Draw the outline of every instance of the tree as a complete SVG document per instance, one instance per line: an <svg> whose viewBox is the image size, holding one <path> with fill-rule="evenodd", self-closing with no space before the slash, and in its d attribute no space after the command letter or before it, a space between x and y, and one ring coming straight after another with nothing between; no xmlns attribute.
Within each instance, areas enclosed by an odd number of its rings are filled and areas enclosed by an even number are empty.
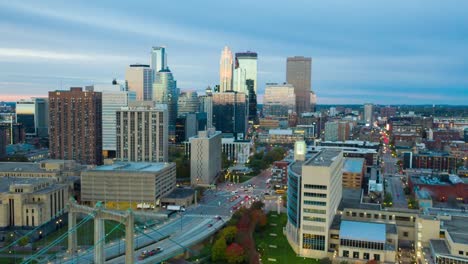
<svg viewBox="0 0 468 264"><path fill-rule="evenodd" d="M391 207L393 203L393 199L391 194L390 193L386 193L384 197L383 205L389 207Z"/></svg>
<svg viewBox="0 0 468 264"><path fill-rule="evenodd" d="M260 200L258 201L253 202L253 204L251 206L252 209L255 210L262 210L264 208L265 204L261 201Z"/></svg>
<svg viewBox="0 0 468 264"><path fill-rule="evenodd" d="M327 257L320 259L319 264L332 264L332 261Z"/></svg>
<svg viewBox="0 0 468 264"><path fill-rule="evenodd" d="M226 250L227 246L225 238L222 236L215 242L212 248L212 255L211 257L214 262L226 260Z"/></svg>
<svg viewBox="0 0 468 264"><path fill-rule="evenodd" d="M236 226L229 226L225 228L224 228L221 233L221 236L224 236L225 239L228 244L232 243L234 240L237 234L237 230L238 231Z"/></svg>
<svg viewBox="0 0 468 264"><path fill-rule="evenodd" d="M233 162L231 159L230 161L226 153L222 153L222 169L226 169L232 166Z"/></svg>
<svg viewBox="0 0 468 264"><path fill-rule="evenodd" d="M29 238L25 236L26 237L21 238L18 243L19 246L23 246L23 247L27 245L28 243L29 245Z"/></svg>
<svg viewBox="0 0 468 264"><path fill-rule="evenodd" d="M244 250L240 245L236 243L232 243L226 250L226 259L228 263L232 264L236 264L244 262L245 258L244 254Z"/></svg>

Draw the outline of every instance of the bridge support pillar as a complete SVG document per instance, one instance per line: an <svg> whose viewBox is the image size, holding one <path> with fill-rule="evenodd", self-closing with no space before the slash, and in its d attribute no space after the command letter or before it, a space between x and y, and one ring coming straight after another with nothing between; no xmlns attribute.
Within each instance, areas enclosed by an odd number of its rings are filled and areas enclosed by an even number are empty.
<svg viewBox="0 0 468 264"><path fill-rule="evenodd" d="M76 253L77 249L77 232L71 232L71 231L76 225L76 213L72 211L74 210L69 210L68 215L68 229L69 233L68 238L68 250L70 255L74 255Z"/></svg>
<svg viewBox="0 0 468 264"><path fill-rule="evenodd" d="M125 262L126 264L130 264L134 263L134 252L135 248L134 243L134 217L133 213L129 209L128 214L126 219L125 230Z"/></svg>
<svg viewBox="0 0 468 264"><path fill-rule="evenodd" d="M95 216L94 221L94 243L95 247L94 262L96 264L103 264L105 260L104 243L105 245L105 235L104 220L100 218L97 216Z"/></svg>

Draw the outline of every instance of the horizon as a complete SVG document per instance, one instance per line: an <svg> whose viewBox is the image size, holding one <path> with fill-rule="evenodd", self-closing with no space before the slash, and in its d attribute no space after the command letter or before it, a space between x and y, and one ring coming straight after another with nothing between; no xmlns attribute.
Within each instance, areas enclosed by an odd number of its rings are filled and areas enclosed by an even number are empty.
<svg viewBox="0 0 468 264"><path fill-rule="evenodd" d="M317 95L317 105L356 105L368 102L381 105L468 105L468 47L467 42L468 28L459 26L468 24L468 18L463 11L468 9L468 2L460 1L449 2L395 1L390 4L383 4L368 0L358 3L343 3L339 1L316 2L292 1L287 4L263 1L226 4L211 0L193 3L184 3L184 9L177 3L164 2L164 12L155 12L162 2L122 3L103 1L89 5L85 2L62 3L58 1L39 3L32 1L0 2L0 33L9 37L0 39L0 101L14 101L31 97L47 97L47 92L77 86L110 83L114 77L122 83L128 65L134 63L149 63L151 46L166 46L169 66L182 91L194 90L202 94L206 86L219 83L219 60L223 46L228 45L233 52L253 51L258 53L258 97L261 102L266 82L284 83L286 77L286 57L297 56L312 57L312 89ZM261 13L268 4L268 13Z"/></svg>

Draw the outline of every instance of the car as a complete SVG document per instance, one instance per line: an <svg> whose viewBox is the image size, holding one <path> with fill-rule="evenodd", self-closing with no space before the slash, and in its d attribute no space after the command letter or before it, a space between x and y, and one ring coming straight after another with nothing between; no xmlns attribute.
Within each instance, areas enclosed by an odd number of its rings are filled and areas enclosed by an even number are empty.
<svg viewBox="0 0 468 264"><path fill-rule="evenodd" d="M208 224L208 227L212 227L213 225L212 224Z"/></svg>

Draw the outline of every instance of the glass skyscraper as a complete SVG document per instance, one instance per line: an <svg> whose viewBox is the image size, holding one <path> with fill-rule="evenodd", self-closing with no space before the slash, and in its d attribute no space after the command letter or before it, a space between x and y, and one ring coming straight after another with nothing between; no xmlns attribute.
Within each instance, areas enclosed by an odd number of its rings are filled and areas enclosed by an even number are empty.
<svg viewBox="0 0 468 264"><path fill-rule="evenodd" d="M263 113L265 116L288 117L288 115L296 111L296 96L294 91L294 87L290 84L282 84L280 85L273 83L266 85L263 106Z"/></svg>
<svg viewBox="0 0 468 264"><path fill-rule="evenodd" d="M152 47L151 52L151 67L153 71L153 77L155 77L157 73L158 72L167 68L167 55L165 49L165 47Z"/></svg>
<svg viewBox="0 0 468 264"><path fill-rule="evenodd" d="M165 69L160 71L156 74L155 79L153 85L153 101L154 101L160 104L167 104L168 110L168 117L169 133L172 138L175 134L175 127L178 109L178 94L177 83L168 67Z"/></svg>
<svg viewBox="0 0 468 264"><path fill-rule="evenodd" d="M247 95L243 93L233 92L224 92L222 93L213 93L213 126L218 130L224 133L232 134L237 135L240 139L246 134L247 126L248 109L247 104Z"/></svg>
<svg viewBox="0 0 468 264"><path fill-rule="evenodd" d="M233 58L232 53L229 47L225 46L221 54L220 63L220 90L221 92L232 91L233 89L232 84L233 86Z"/></svg>
<svg viewBox="0 0 468 264"><path fill-rule="evenodd" d="M17 123L21 123L24 128L26 136L31 137L48 137L48 98L33 98L29 100L21 100L16 102L16 117Z"/></svg>
<svg viewBox="0 0 468 264"><path fill-rule="evenodd" d="M257 94L257 53L248 51L246 52L236 53L235 56L234 84L234 90L240 92L248 94L248 89L246 81L251 80L253 81L255 94Z"/></svg>

